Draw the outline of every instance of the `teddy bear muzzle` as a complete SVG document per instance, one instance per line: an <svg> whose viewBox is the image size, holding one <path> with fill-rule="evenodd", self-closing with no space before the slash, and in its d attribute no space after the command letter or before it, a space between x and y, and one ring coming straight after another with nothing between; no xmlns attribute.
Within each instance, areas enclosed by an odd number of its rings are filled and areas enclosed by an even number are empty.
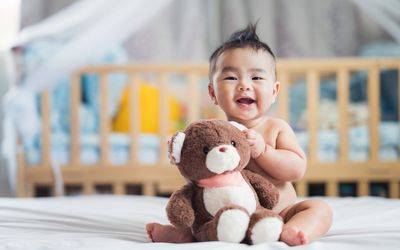
<svg viewBox="0 0 400 250"><path fill-rule="evenodd" d="M225 144L223 144L215 147L209 151L206 157L206 165L209 170L214 173L219 174L220 174L227 171L231 171L233 170L239 165L240 161L240 156L236 149L236 148L231 145Z"/></svg>

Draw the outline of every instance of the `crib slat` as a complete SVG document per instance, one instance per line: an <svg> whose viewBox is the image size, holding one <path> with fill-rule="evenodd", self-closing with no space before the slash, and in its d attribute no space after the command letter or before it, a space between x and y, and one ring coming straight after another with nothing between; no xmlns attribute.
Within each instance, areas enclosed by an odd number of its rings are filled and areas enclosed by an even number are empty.
<svg viewBox="0 0 400 250"><path fill-rule="evenodd" d="M199 76L195 73L192 72L188 74L188 92L189 90L188 97L188 123L194 122L200 118L200 114L199 105L200 107L199 99L199 95L200 91L198 83Z"/></svg>
<svg viewBox="0 0 400 250"><path fill-rule="evenodd" d="M154 185L154 183L149 181L145 182L144 181L143 188L143 195L148 196L152 196L156 195L156 191Z"/></svg>
<svg viewBox="0 0 400 250"><path fill-rule="evenodd" d="M278 102L278 114L280 118L286 121L289 121L290 117L289 116L289 98L288 87L290 83L289 82L289 76L287 73L279 72L278 75L278 81L280 82L279 97L277 98Z"/></svg>
<svg viewBox="0 0 400 250"><path fill-rule="evenodd" d="M160 148L160 157L159 162L161 163L157 166L161 167L163 165L168 165L167 149L168 151L167 145L169 125L169 120L168 97L168 87L167 83L169 78L167 73L162 73L159 78L160 80L160 90L159 115L159 126Z"/></svg>
<svg viewBox="0 0 400 250"><path fill-rule="evenodd" d="M400 183L399 179L395 179L397 178L393 179L392 179L389 184L389 196L390 198L394 198L396 199L400 198L400 192L399 187L400 189Z"/></svg>
<svg viewBox="0 0 400 250"><path fill-rule="evenodd" d="M308 185L307 182L303 181L298 181L300 182L296 182L296 192L298 196L303 196L303 197L308 195L307 186Z"/></svg>
<svg viewBox="0 0 400 250"><path fill-rule="evenodd" d="M129 131L131 144L130 151L130 167L138 167L139 138L139 134L141 121L140 122L139 103L139 91L140 78L137 72L133 72L132 80L129 85L129 93L128 98L130 114L129 115Z"/></svg>
<svg viewBox="0 0 400 250"><path fill-rule="evenodd" d="M93 183L89 182L85 182L83 186L83 194L85 195L89 195L94 194L94 190L95 192L94 188Z"/></svg>
<svg viewBox="0 0 400 250"><path fill-rule="evenodd" d="M71 140L71 163L72 167L78 167L80 159L79 124L79 110L81 91L80 85L80 81L81 73L75 72L72 77L71 89L70 110L70 118Z"/></svg>
<svg viewBox="0 0 400 250"><path fill-rule="evenodd" d="M125 194L124 185L122 182L116 182L115 184L114 182L113 189L113 194L117 195L121 195Z"/></svg>
<svg viewBox="0 0 400 250"><path fill-rule="evenodd" d="M319 73L315 70L309 70L306 75L307 81L307 100L308 122L309 146L309 161L314 163L317 159L318 140L317 136L318 130L318 119L319 115L318 114L319 92Z"/></svg>
<svg viewBox="0 0 400 250"><path fill-rule="evenodd" d="M364 179L361 179L358 183L358 196L368 196L369 194L369 184L368 180Z"/></svg>
<svg viewBox="0 0 400 250"><path fill-rule="evenodd" d="M343 163L348 161L348 115L349 93L349 71L343 68L338 71L337 79L338 79L337 85L338 91L339 116L339 142L340 140L339 149L339 160Z"/></svg>
<svg viewBox="0 0 400 250"><path fill-rule="evenodd" d="M336 180L329 180L327 183L327 191L326 195L329 196L336 197L338 194L338 184Z"/></svg>
<svg viewBox="0 0 400 250"><path fill-rule="evenodd" d="M18 149L17 154L17 162L18 166L17 171L17 176L18 180L16 189L16 193L17 197L29 197L31 193L30 194L27 190L30 185L27 181L26 174L26 168L30 166L26 166L25 161L24 154L22 149L23 147L20 139L18 139L17 142Z"/></svg>
<svg viewBox="0 0 400 250"><path fill-rule="evenodd" d="M99 84L100 84L99 88L100 92L100 108L99 112L100 116L100 132L101 144L100 149L101 155L100 160L101 164L100 165L101 167L105 167L108 165L109 153L109 143L108 139L109 135L109 130L110 130L109 126L110 120L109 122L108 88L108 83L107 74L101 72L100 76L100 80Z"/></svg>
<svg viewBox="0 0 400 250"><path fill-rule="evenodd" d="M380 94L379 81L379 70L376 66L368 70L368 99L370 114L369 124L370 134L370 151L369 149L370 160L374 162L378 161L379 155L379 134L380 112L380 103L379 98Z"/></svg>
<svg viewBox="0 0 400 250"><path fill-rule="evenodd" d="M42 93L41 99L41 103L42 125L42 167L49 168L50 168L51 161L50 156L51 158L51 136L50 115L50 102L51 102L49 93L50 92L46 91Z"/></svg>

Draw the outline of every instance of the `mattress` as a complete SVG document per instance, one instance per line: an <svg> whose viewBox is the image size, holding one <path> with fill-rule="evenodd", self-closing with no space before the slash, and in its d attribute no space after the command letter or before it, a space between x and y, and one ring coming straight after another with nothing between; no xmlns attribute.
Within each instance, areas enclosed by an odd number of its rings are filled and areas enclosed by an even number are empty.
<svg viewBox="0 0 400 250"><path fill-rule="evenodd" d="M380 141L379 157L383 160L399 160L400 130L399 122L381 122L379 127ZM349 159L355 161L364 161L369 159L369 130L368 126L359 126L349 128ZM318 158L322 161L334 161L338 159L339 155L339 136L337 131L333 130L320 130L318 134ZM111 133L109 139L109 160L112 164L119 165L127 163L130 158L130 147L131 143L128 135L123 133ZM159 160L159 149L160 141L158 136L154 134L140 134L138 141L139 145L138 160L140 164L156 164ZM80 139L81 144L80 159L83 164L97 164L100 160L100 135L93 133L82 133ZM52 159L61 164L65 164L69 162L70 158L70 138L68 134L63 132L57 132L52 134L51 138L51 155ZM41 159L40 141L38 137L37 140L25 145L26 162L30 165L39 164ZM302 148L307 152L308 150L309 136L307 132L303 131L296 131L296 135Z"/></svg>
<svg viewBox="0 0 400 250"><path fill-rule="evenodd" d="M209 242L184 244L150 243L146 235L145 226L146 222L154 222L167 223L165 212L166 198L139 196L79 196L77 197L26 198L0 198L0 249L136 249L249 249L248 245L217 242ZM334 221L332 227L328 233L318 240L308 245L299 247L299 249L351 249L356 250L383 249L398 249L400 245L400 200L374 197L364 197L360 198L323 198L334 210ZM251 249L292 249L282 242L275 242L252 246Z"/></svg>

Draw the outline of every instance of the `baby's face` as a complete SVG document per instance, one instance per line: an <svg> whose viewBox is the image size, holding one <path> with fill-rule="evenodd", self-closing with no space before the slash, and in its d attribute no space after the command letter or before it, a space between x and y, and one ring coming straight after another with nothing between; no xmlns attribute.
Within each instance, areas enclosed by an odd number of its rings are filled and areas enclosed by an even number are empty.
<svg viewBox="0 0 400 250"><path fill-rule="evenodd" d="M275 66L273 58L268 52L261 50L256 51L251 48L239 48L226 51L220 55L216 62L216 69L212 79L213 82L209 84L209 91L210 95L226 114L229 120L244 122L261 118L266 112L274 101L279 89L279 83L275 81Z"/></svg>

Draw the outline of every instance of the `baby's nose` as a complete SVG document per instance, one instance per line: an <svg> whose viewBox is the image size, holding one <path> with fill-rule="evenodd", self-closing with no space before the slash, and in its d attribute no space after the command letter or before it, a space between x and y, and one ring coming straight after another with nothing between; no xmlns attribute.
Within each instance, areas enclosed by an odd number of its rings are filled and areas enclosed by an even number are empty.
<svg viewBox="0 0 400 250"><path fill-rule="evenodd" d="M221 152L225 152L229 149L226 147L222 147L218 150Z"/></svg>

